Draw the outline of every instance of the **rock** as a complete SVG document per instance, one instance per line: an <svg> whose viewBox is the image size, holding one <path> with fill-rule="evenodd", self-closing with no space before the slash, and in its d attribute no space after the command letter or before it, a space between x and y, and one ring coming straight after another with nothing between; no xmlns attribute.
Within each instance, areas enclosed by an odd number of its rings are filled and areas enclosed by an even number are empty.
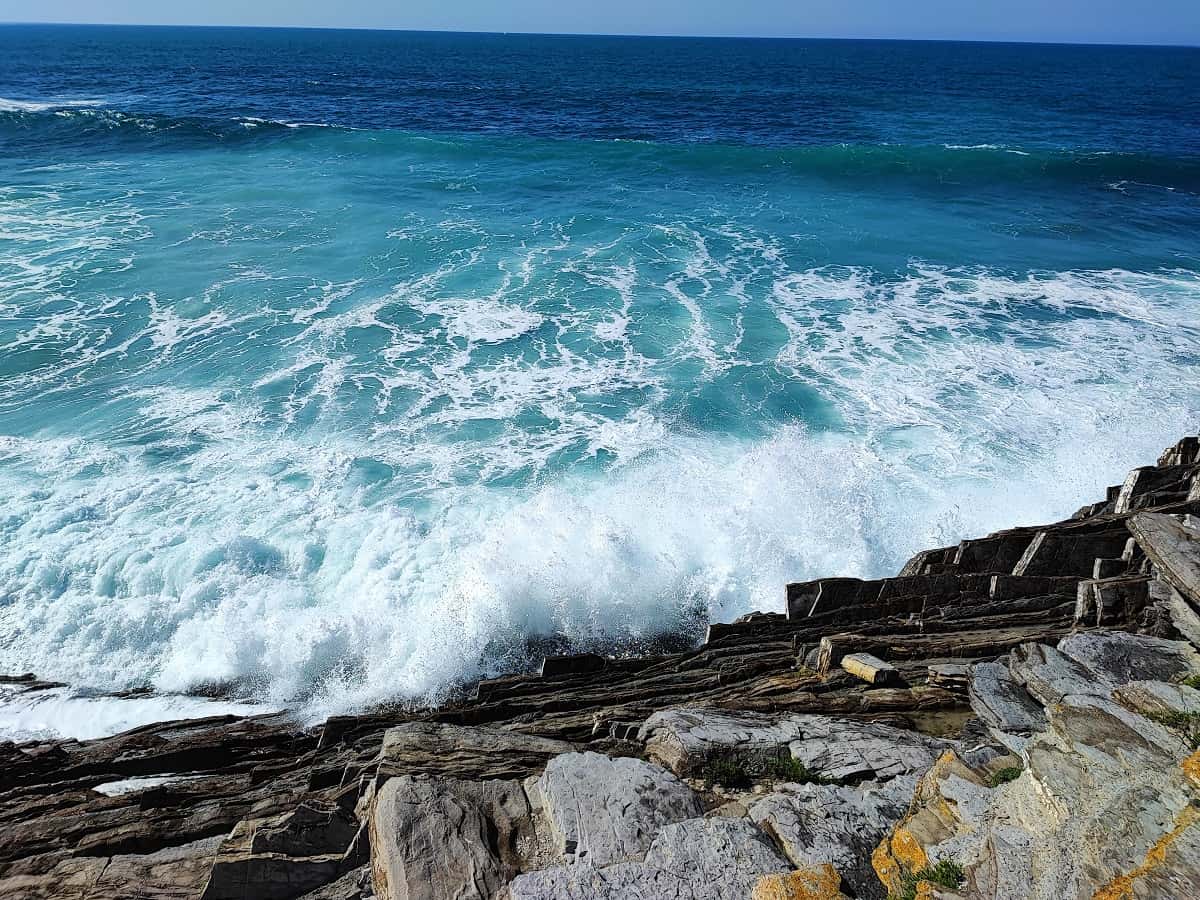
<svg viewBox="0 0 1200 900"><path fill-rule="evenodd" d="M841 892L841 877L831 865L826 864L818 866L801 868L786 874L765 876L757 882L751 895L751 900L841 900L847 896Z"/></svg>
<svg viewBox="0 0 1200 900"><path fill-rule="evenodd" d="M681 708L655 713L646 720L638 735L650 758L669 768L681 777L687 777L699 771L710 757L728 752L755 753L783 747L803 735L796 717L773 717L755 714L739 714L713 710Z"/></svg>
<svg viewBox="0 0 1200 900"><path fill-rule="evenodd" d="M1039 531L1011 572L1016 576L1068 576L1089 577L1093 571L1095 558L1110 557L1122 553L1128 533L1120 527L1101 532L1058 532L1047 530Z"/></svg>
<svg viewBox="0 0 1200 900"><path fill-rule="evenodd" d="M552 759L537 782L537 789L552 827L557 851L567 861L587 862L596 867L641 858L663 825L700 816L703 810L699 798L673 774L658 766L631 758L612 758L591 752L566 754Z"/></svg>
<svg viewBox="0 0 1200 900"><path fill-rule="evenodd" d="M791 755L812 771L833 779L849 779L886 780L897 776L923 772L951 742L928 737L917 733L884 725L843 720L822 716L798 716L802 736L789 744Z"/></svg>
<svg viewBox="0 0 1200 900"><path fill-rule="evenodd" d="M696 897L712 897L745 896L760 876L788 870L787 863L762 832L747 821L719 817L696 819L663 827L645 856L645 866L665 871L696 885Z"/></svg>
<svg viewBox="0 0 1200 900"><path fill-rule="evenodd" d="M1063 897L1177 896L1169 890L1158 895L1156 885L1195 885L1200 874L1200 857L1188 852L1195 846L1198 818L1189 764L1200 769L1200 754L1192 754L1180 736L1100 695L1064 694L1048 711L1048 729L1032 737L1025 750L1026 766L1020 777L993 790L986 787L980 774L947 753L921 781L910 812L873 856L877 873L895 891L902 876L939 860L953 860L966 870L966 895L1007 900L1056 900Z"/></svg>
<svg viewBox="0 0 1200 900"><path fill-rule="evenodd" d="M468 727L436 722L410 722L388 729L385 733L379 759L378 772L383 777L399 774L421 774L450 775L460 778L522 778L541 771L550 758L576 750L573 744L498 728Z"/></svg>
<svg viewBox="0 0 1200 900"><path fill-rule="evenodd" d="M0 875L0 898L7 900L128 900L132 896L149 900L190 900L200 895L222 841L221 837L217 836L143 854L122 854L109 857L73 858L60 862L46 875L7 873Z"/></svg>
<svg viewBox="0 0 1200 900"><path fill-rule="evenodd" d="M795 867L807 867L831 864L860 900L882 900L885 896L871 866L871 854L877 844L906 811L917 781L916 775L897 777L884 786L870 785L863 788L816 784L790 785L767 796L751 807L750 816L757 824L774 837Z"/></svg>
<svg viewBox="0 0 1200 900"><path fill-rule="evenodd" d="M982 663L971 667L969 696L972 709L988 728L992 735L1012 751L1019 752L1028 737L1045 727L1046 721L1043 709L1015 679L1007 666L996 663Z"/></svg>
<svg viewBox="0 0 1200 900"><path fill-rule="evenodd" d="M374 897L371 868L369 864L352 870L334 881L303 895L297 900L367 900Z"/></svg>
<svg viewBox="0 0 1200 900"><path fill-rule="evenodd" d="M1200 605L1196 601L1200 442L1192 438L1064 522L1010 529L920 554L895 579L824 579L788 587L790 617L766 612L712 625L700 647L684 635L663 639L655 656L552 658L545 671L492 678L434 708L389 707L307 728L287 714L158 723L97 741L0 742L0 899L195 900L203 893L359 900L374 889L363 881L368 842L361 827L393 781L407 777L406 838L387 833L377 857L395 888L431 891L423 865L442 865L437 878L487 871L492 888L517 872L531 875L568 860L537 782L550 759L583 749L623 755L641 738L652 757L690 775L713 753L760 761L765 783L781 755L794 755L815 773L899 785L951 744L863 720L958 735L960 773L940 780L937 809L953 822L946 838L926 848L927 859L952 858L966 866L971 896L1190 895L1196 831L1180 798L1200 792L1200 754L1188 754L1195 700L1190 688L1160 679L1195 670L1190 649L1152 640L1182 636L1200 648ZM574 879L601 879L613 890L669 897L698 890L645 860L640 848L626 863L571 867ZM622 779L612 777L584 797L591 817L583 831L626 829ZM717 789L710 817L737 821L766 796L793 788L759 783L748 794ZM845 656L865 653L897 669L903 689L864 683L839 667ZM0 692L33 704L65 695L65 687L30 675L0 676ZM987 778L1016 763L997 758L996 741L1022 754L1020 777L992 790ZM669 827L643 810L629 842L636 850ZM437 854L404 846L415 834L438 845ZM542 652L569 652L566 640L536 641ZM1084 595L1083 632L1076 628L1074 596ZM698 818L692 804L661 818ZM781 890L800 884L790 876L767 881ZM973 813L986 791L988 812ZM965 685L963 668L980 661Z"/></svg>
<svg viewBox="0 0 1200 900"><path fill-rule="evenodd" d="M949 743L893 727L815 715L774 716L740 715L711 710L677 709L658 713L648 719L641 732L648 755L684 776L698 771L707 759L731 754L746 757L786 748L789 753L813 772L834 779L882 780L924 770Z"/></svg>
<svg viewBox="0 0 1200 900"><path fill-rule="evenodd" d="M1127 709L1144 715L1151 714L1168 714L1173 713L1200 714L1200 690L1181 684L1170 684L1159 681L1136 681L1118 686L1114 691L1114 699Z"/></svg>
<svg viewBox="0 0 1200 900"><path fill-rule="evenodd" d="M381 900L489 900L527 863L524 854L536 845L529 804L520 781L466 781L425 776L403 776L390 779L381 786L370 804L369 817L374 891Z"/></svg>
<svg viewBox="0 0 1200 900"><path fill-rule="evenodd" d="M553 656L545 657L540 668L540 675L544 678L593 673L604 669L607 664L605 657L594 654L579 654L577 655Z"/></svg>
<svg viewBox="0 0 1200 900"><path fill-rule="evenodd" d="M1085 666L1054 648L1041 644L1029 643L1015 648L1010 655L1009 667L1014 679L1045 708L1060 702L1064 696L1093 694L1110 695L1112 684L1099 678L1096 674Z"/></svg>
<svg viewBox="0 0 1200 900"><path fill-rule="evenodd" d="M969 687L969 675L971 667L964 664L957 664L943 663L927 666L928 682L937 686L956 691L967 691Z"/></svg>
<svg viewBox="0 0 1200 900"><path fill-rule="evenodd" d="M1111 685L1140 680L1171 681L1177 677L1200 673L1200 653L1188 643L1120 632L1098 633L1073 634L1059 642L1058 649L1060 653L1080 664Z"/></svg>
<svg viewBox="0 0 1200 900"><path fill-rule="evenodd" d="M243 820L223 842L200 900L239 900L247 896L271 900L290 900L332 881L361 862L354 856L353 847L361 827L353 813L336 803L319 801L314 798L303 801L292 810L276 816Z"/></svg>
<svg viewBox="0 0 1200 900"><path fill-rule="evenodd" d="M1128 520L1128 528L1139 545L1165 579L1194 606L1200 607L1200 530L1193 516L1180 517L1156 513L1139 513Z"/></svg>
<svg viewBox="0 0 1200 900"><path fill-rule="evenodd" d="M761 833L747 821L722 818L706 818L665 825L652 842L642 862L625 862L599 868L585 862L528 873L517 878L508 886L508 900L658 900L663 897L675 900L724 900L731 897L746 897L762 875L786 872L789 867Z"/></svg>
<svg viewBox="0 0 1200 900"><path fill-rule="evenodd" d="M841 665L844 670L870 684L889 685L901 683L901 678L896 667L869 654L863 653L845 655L841 661Z"/></svg>

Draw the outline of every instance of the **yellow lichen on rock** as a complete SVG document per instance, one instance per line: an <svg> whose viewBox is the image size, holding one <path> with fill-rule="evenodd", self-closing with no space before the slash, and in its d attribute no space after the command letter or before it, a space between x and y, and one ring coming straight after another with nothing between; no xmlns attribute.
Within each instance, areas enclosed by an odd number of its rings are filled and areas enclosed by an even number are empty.
<svg viewBox="0 0 1200 900"><path fill-rule="evenodd" d="M1147 852L1142 863L1129 872L1116 877L1094 893L1093 900L1131 900L1134 896L1133 889L1135 881L1162 865L1171 846L1185 830L1200 821L1200 809L1190 804L1179 813L1171 830L1161 836Z"/></svg>
<svg viewBox="0 0 1200 900"><path fill-rule="evenodd" d="M891 852L891 837L885 837L872 853L872 867L881 883L888 889L889 893L895 893L899 891L903 873L903 869Z"/></svg>
<svg viewBox="0 0 1200 900"><path fill-rule="evenodd" d="M1187 777L1196 787L1200 788L1200 749L1188 756L1181 764L1181 768Z"/></svg>
<svg viewBox="0 0 1200 900"><path fill-rule="evenodd" d="M844 896L840 890L841 877L833 866L827 863L817 866L810 866L788 873L764 876L756 882L751 895L751 900L838 900Z"/></svg>

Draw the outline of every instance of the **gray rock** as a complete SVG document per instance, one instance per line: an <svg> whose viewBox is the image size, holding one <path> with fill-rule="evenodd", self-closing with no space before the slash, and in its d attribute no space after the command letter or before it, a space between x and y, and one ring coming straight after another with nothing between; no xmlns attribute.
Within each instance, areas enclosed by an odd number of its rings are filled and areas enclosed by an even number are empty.
<svg viewBox="0 0 1200 900"><path fill-rule="evenodd" d="M523 866L525 848L536 845L529 807L522 784L514 781L462 781L421 776L406 776L389 779L378 791L369 808L371 847L375 894L383 900L490 900Z"/></svg>
<svg viewBox="0 0 1200 900"><path fill-rule="evenodd" d="M764 875L788 871L787 863L756 828L744 820L706 817L664 826L650 847L643 862L627 862L599 868L585 863L552 868L519 876L508 886L508 900L683 900L721 900L748 897L756 881Z"/></svg>
<svg viewBox="0 0 1200 900"><path fill-rule="evenodd" d="M883 786L875 785L859 788L829 785L791 785L766 797L751 807L750 816L757 824L774 837L796 868L827 863L833 865L856 896L865 900L882 900L887 895L871 866L872 852L889 830L906 812L918 779L915 775L896 777Z"/></svg>
<svg viewBox="0 0 1200 900"><path fill-rule="evenodd" d="M239 900L247 896L271 900L289 900L330 882L358 863L351 857L351 848L361 827L351 812L336 804L307 800L288 812L274 816L241 820L222 844L201 897L205 900Z"/></svg>
<svg viewBox="0 0 1200 900"><path fill-rule="evenodd" d="M682 708L656 712L648 718L638 734L639 740L645 743L647 754L682 777L692 774L713 754L735 750L742 752L757 752L785 746L802 735L799 716L773 717L750 713L729 713L715 710Z"/></svg>
<svg viewBox="0 0 1200 900"><path fill-rule="evenodd" d="M649 755L683 775L694 773L710 756L732 753L758 753L784 747L812 771L832 778L881 780L926 769L952 743L887 726L818 715L794 715L779 717L696 709L676 709L653 714L639 732Z"/></svg>
<svg viewBox="0 0 1200 900"><path fill-rule="evenodd" d="M469 727L433 722L410 722L391 728L385 733L378 768L380 776L424 774L485 778L523 778L542 769L550 758L577 749L569 743L497 728Z"/></svg>
<svg viewBox="0 0 1200 900"><path fill-rule="evenodd" d="M1182 684L1170 684L1158 681L1138 681L1116 687L1113 698L1127 709L1141 714L1192 713L1200 713L1200 691Z"/></svg>
<svg viewBox="0 0 1200 900"><path fill-rule="evenodd" d="M1193 804L1195 786L1180 763L1191 751L1178 735L1102 696L1068 693L1048 710L1048 729L1032 737L1025 750L1026 765L1019 779L988 790L980 774L940 761L919 785L914 805L902 823L910 859L914 842L930 860L951 859L966 868L970 896L1010 900L1060 900L1067 897L1189 897L1200 875L1200 856L1191 853L1200 816Z"/></svg>
<svg viewBox="0 0 1200 900"><path fill-rule="evenodd" d="M644 865L671 873L681 880L690 880L697 884L697 897L745 896L758 878L764 875L789 870L787 863L762 832L747 821L720 817L708 817L665 826L658 834L646 855Z"/></svg>
<svg viewBox="0 0 1200 900"><path fill-rule="evenodd" d="M1111 693L1112 685L1099 679L1096 674L1075 660L1065 655L1056 649L1042 644L1030 643L1018 646L1010 653L1009 667L1014 679L1045 708L1061 701L1064 696L1095 694L1108 697Z"/></svg>
<svg viewBox="0 0 1200 900"><path fill-rule="evenodd" d="M1200 527L1193 516L1179 517L1154 513L1139 513L1127 521L1128 529L1165 579L1194 606L1200 606Z"/></svg>
<svg viewBox="0 0 1200 900"><path fill-rule="evenodd" d="M953 742L932 738L913 732L873 723L866 723L815 715L796 716L803 735L789 744L791 755L802 762L812 771L833 779L855 779L886 780L897 776L924 772L944 750L953 746Z"/></svg>
<svg viewBox="0 0 1200 900"><path fill-rule="evenodd" d="M612 758L591 752L566 754L552 759L536 783L545 814L551 824L557 852L568 861L585 861L597 867L628 860L641 859L662 826L700 816L703 810L699 798L673 774L658 766L632 758Z"/></svg>
<svg viewBox="0 0 1200 900"><path fill-rule="evenodd" d="M1169 681L1179 676L1200 672L1200 654L1188 643L1120 632L1085 632L1069 636L1059 642L1058 650L1113 686L1131 681L1144 680Z"/></svg>
<svg viewBox="0 0 1200 900"><path fill-rule="evenodd" d="M1043 709L1015 679L1007 666L997 663L981 663L970 668L969 696L972 709L996 739L1015 752L1019 751L1029 736L1045 727L1046 721Z"/></svg>

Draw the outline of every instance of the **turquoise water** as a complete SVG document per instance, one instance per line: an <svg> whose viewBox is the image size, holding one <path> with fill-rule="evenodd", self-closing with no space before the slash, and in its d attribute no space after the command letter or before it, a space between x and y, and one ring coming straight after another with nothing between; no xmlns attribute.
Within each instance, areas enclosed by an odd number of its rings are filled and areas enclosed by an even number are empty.
<svg viewBox="0 0 1200 900"><path fill-rule="evenodd" d="M395 697L437 699L462 680L530 665L547 646L628 650L699 635L704 624L782 605L785 581L834 574L889 575L914 551L995 528L1064 516L1197 424L1200 351L1200 52L1185 50L820 42L692 41L205 30L0 28L0 459L0 671L33 671L91 688L225 686L237 696L324 713Z"/></svg>

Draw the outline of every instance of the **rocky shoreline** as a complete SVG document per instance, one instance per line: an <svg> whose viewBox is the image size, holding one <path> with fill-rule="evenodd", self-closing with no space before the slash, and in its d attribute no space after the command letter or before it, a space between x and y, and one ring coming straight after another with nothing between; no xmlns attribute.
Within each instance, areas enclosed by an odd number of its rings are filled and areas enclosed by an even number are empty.
<svg viewBox="0 0 1200 900"><path fill-rule="evenodd" d="M831 578L787 586L787 615L757 614L710 628L702 646L683 652L636 659L549 657L540 673L483 681L469 698L435 710L332 718L317 728L300 730L286 714L159 723L102 740L0 745L0 898L271 900L472 900L787 898L1170 898L1194 896L1200 870L1200 518L1200 442L1191 436L1065 522L1013 529L916 555L894 579ZM8 679L30 691L39 681Z"/></svg>

